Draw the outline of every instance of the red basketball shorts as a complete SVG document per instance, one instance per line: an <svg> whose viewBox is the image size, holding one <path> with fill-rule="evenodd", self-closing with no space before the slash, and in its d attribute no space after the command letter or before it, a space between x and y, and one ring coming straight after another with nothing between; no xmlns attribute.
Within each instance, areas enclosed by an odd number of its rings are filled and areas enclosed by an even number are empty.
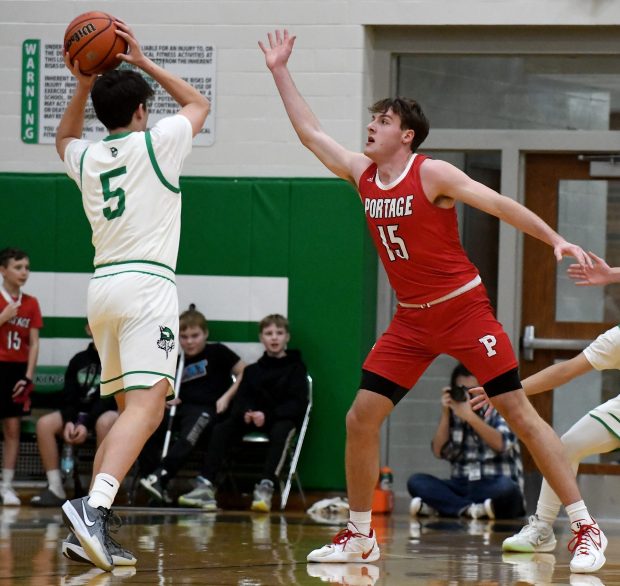
<svg viewBox="0 0 620 586"><path fill-rule="evenodd" d="M494 315L483 285L478 286L459 296L429 308L405 308L399 305L390 325L371 350L363 365L363 369L373 372L407 389L412 388L431 362L440 354L448 354L461 362L478 380L481 385L517 367L518 363L509 338Z"/></svg>

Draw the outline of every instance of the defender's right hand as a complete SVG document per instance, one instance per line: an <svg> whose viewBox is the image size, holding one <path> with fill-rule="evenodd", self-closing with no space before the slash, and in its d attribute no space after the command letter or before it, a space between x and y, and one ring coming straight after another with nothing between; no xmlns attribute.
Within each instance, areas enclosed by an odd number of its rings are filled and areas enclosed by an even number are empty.
<svg viewBox="0 0 620 586"><path fill-rule="evenodd" d="M273 33L268 33L269 49L260 41L258 43L265 56L266 66L272 71L279 66L285 66L287 63L293 48L297 36L290 36L285 28L282 32L278 29Z"/></svg>

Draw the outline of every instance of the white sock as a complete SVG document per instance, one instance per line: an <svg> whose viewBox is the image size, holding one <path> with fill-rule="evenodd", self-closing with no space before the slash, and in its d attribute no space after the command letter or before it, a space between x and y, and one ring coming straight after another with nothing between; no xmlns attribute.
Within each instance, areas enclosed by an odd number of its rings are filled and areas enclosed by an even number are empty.
<svg viewBox="0 0 620 586"><path fill-rule="evenodd" d="M350 510L350 521L356 528L358 532L362 534L367 536L370 534L371 520L372 510L360 512Z"/></svg>
<svg viewBox="0 0 620 586"><path fill-rule="evenodd" d="M2 489L10 489L11 487L15 472L15 469L6 468L2 468Z"/></svg>
<svg viewBox="0 0 620 586"><path fill-rule="evenodd" d="M59 469L54 469L46 472L47 479L50 491L52 492L58 497L62 499L66 498L66 494L63 486L61 472Z"/></svg>
<svg viewBox="0 0 620 586"><path fill-rule="evenodd" d="M576 523L587 524L595 524L595 522L592 518L588 512L587 508L583 500L581 500L565 507L566 512L570 520L571 526Z"/></svg>
<svg viewBox="0 0 620 586"><path fill-rule="evenodd" d="M107 509L110 509L119 488L119 482L111 475L104 473L98 473L89 494L88 505L94 508L103 507Z"/></svg>

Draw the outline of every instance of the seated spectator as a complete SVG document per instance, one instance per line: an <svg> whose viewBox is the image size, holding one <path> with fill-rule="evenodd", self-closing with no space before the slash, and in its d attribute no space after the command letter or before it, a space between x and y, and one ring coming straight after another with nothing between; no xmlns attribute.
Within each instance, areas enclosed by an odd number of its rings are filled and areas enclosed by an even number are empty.
<svg viewBox="0 0 620 586"><path fill-rule="evenodd" d="M301 426L308 403L307 372L299 351L286 349L290 338L288 320L280 314L266 316L259 324L259 337L265 348L263 356L255 363L246 367L229 419L216 425L211 436L203 469L196 481L196 488L189 493L179 497L179 504L209 510L216 510L215 489L217 477L224 459L232 446L240 442L245 434L255 431L265 432L269 437L268 449L260 482L255 486L251 510L266 512L270 510L277 470L288 436Z"/></svg>
<svg viewBox="0 0 620 586"><path fill-rule="evenodd" d="M90 432L95 431L97 446L101 443L118 417L117 407L114 398L101 398L99 391L101 368L100 357L92 341L85 350L75 355L70 361L65 373L63 393L63 406L61 410L49 413L39 418L36 427L37 441L41 459L47 476L48 486L41 494L32 497L30 505L40 507L61 506L67 498L64 488L60 465L57 438L61 438L65 444L77 446L85 442ZM90 335L90 330L87 324L86 331Z"/></svg>
<svg viewBox="0 0 620 586"><path fill-rule="evenodd" d="M460 363L451 374L451 386L443 389L441 400L442 408L440 420L432 442L432 451L436 457L448 460L451 465L451 479L443 480L428 474L413 474L408 481L408 490L413 498L410 505L411 516L438 514L450 517L464 516L475 519L482 518L514 518L524 515L524 500L522 490L522 465L518 440L499 413L493 408L484 415L473 410L470 404L468 389L478 387L478 380Z"/></svg>
<svg viewBox="0 0 620 586"><path fill-rule="evenodd" d="M176 410L172 423L172 430L178 437L162 460L162 449L165 435L170 423L170 410L168 409L158 429L148 441L139 458L140 471L143 476L139 482L157 502L167 502L167 484L179 471L201 438L210 431L214 423L228 416L228 407L238 388L246 365L237 354L221 343L207 343L209 332L206 317L192 306L180 315L179 338L185 361L178 397L167 403L168 407L176 404Z"/></svg>

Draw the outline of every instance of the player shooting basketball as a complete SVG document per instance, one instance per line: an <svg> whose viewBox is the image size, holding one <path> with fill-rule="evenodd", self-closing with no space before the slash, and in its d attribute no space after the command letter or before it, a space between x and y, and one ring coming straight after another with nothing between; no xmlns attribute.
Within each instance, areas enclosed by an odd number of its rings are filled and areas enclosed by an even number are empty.
<svg viewBox="0 0 620 586"><path fill-rule="evenodd" d="M71 64L67 54L64 61L77 79L77 87L57 130L56 147L69 175L81 190L84 209L92 230L95 271L88 290L88 320L102 361L101 396L116 395L121 414L98 449L93 466L93 480L88 497L66 501L62 508L65 520L72 532L67 540L72 557L109 571L116 565L133 565L137 558L109 537L108 528L112 505L120 484L148 439L162 419L166 397L172 395L178 347L178 300L175 282L175 270L179 243L181 199L179 177L183 162L192 149L192 139L202 128L210 107L209 101L185 81L158 66L144 55L131 29L124 23L116 21L119 36L128 41L129 53L117 57L140 69L163 87L180 106L177 114L160 120L151 130L147 130L148 106L153 90L138 72L127 70L112 70L99 77L80 73L78 58ZM90 94L97 116L110 134L98 143L82 140L84 112Z"/></svg>

